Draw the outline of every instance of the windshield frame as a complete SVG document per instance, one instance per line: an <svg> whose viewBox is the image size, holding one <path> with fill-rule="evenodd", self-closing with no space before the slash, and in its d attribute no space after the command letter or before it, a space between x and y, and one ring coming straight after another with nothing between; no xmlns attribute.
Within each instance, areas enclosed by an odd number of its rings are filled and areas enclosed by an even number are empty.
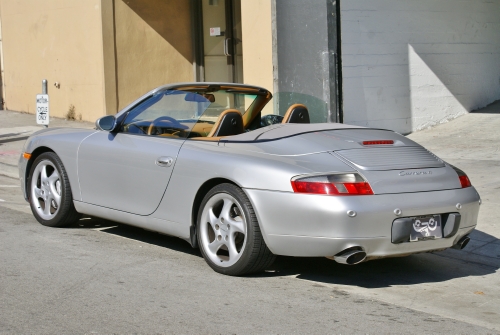
<svg viewBox="0 0 500 335"><path fill-rule="evenodd" d="M117 130L121 129L124 122L130 112L141 104L146 100L157 94L164 94L164 92L174 90L197 93L201 92L208 93L223 90L229 93L251 94L256 96L253 101L243 113L243 123L245 129L251 130L251 125L256 119L260 120L261 112L264 107L272 98L272 94L267 90L261 87L242 84L228 83L213 83L198 82L194 83L182 83L178 84L161 86L147 93L124 108L116 114L117 126Z"/></svg>

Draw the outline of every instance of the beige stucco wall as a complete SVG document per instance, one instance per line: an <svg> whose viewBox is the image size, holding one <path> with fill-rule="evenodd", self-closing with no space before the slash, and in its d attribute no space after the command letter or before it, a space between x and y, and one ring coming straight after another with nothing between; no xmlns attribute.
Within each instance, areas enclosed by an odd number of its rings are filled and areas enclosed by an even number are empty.
<svg viewBox="0 0 500 335"><path fill-rule="evenodd" d="M176 82L189 81L194 81L194 75L192 61L192 45L190 13L190 2L185 0L126 0L115 0L116 60L117 96L119 110L146 92L160 85Z"/></svg>
<svg viewBox="0 0 500 335"><path fill-rule="evenodd" d="M177 82L194 80L190 2L185 0L44 0L42 7L40 0L0 0L0 14L3 44L5 109L35 113L35 95L41 92L41 80L48 79L51 116L65 117L70 105L75 105L77 115L81 114L83 120L92 121L105 114L113 114L146 92L160 85ZM246 83L262 86L272 90L273 82L271 23L271 0L242 0L242 14L244 79ZM60 82L60 88L53 87L55 82ZM266 112L273 112L270 104Z"/></svg>
<svg viewBox="0 0 500 335"><path fill-rule="evenodd" d="M273 73L272 50L272 30L271 7L271 0L241 0L242 16L243 54L243 77L245 83L260 86L273 92ZM272 103L269 103L264 109L263 114L268 114L273 112Z"/></svg>
<svg viewBox="0 0 500 335"><path fill-rule="evenodd" d="M105 113L103 92L101 14L100 0L71 1L67 0L24 0L20 1L0 0L0 10L3 42L5 107L14 110L35 113L35 95L41 93L41 81L46 78L49 84L50 108L51 116L64 117L71 103L75 106L77 115L82 114L84 120L92 121ZM55 81L60 83L60 89L54 87Z"/></svg>

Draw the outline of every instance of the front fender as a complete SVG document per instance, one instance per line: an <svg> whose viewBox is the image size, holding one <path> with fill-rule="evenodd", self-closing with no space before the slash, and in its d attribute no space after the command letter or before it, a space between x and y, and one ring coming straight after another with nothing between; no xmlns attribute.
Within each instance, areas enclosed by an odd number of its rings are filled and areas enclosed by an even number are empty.
<svg viewBox="0 0 500 335"><path fill-rule="evenodd" d="M30 166L39 154L46 151L52 151L56 153L62 161L68 176L72 192L73 200L81 200L80 188L78 180L77 161L78 149L81 142L87 137L96 132L96 130L68 128L52 128L39 131L29 137L26 141L19 159L19 176L24 197L28 201L27 190L27 182ZM23 153L31 153L32 155L28 162L23 156Z"/></svg>

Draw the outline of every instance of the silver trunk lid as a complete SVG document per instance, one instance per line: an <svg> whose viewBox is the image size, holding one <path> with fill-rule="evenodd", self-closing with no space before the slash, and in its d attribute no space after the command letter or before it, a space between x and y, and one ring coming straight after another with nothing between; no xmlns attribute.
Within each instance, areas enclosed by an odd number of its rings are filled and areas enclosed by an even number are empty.
<svg viewBox="0 0 500 335"><path fill-rule="evenodd" d="M421 146L391 146L386 145L382 146L368 146L362 149L339 150L334 153L351 164L358 169L371 171L375 171L401 169L409 169L432 168L444 167L444 162Z"/></svg>
<svg viewBox="0 0 500 335"><path fill-rule="evenodd" d="M375 194L404 193L432 191L461 188L461 186L458 176L454 169L446 165L444 162L422 147L398 147L378 148L344 150L330 153L359 171L370 184Z"/></svg>
<svg viewBox="0 0 500 335"><path fill-rule="evenodd" d="M249 140L251 132L245 134L246 138L235 136L220 142L229 147L237 147L241 150L246 150L281 156L298 156L321 152L328 152L333 156L360 172L370 184L375 194L418 192L461 188L457 173L440 159L420 145L401 135L391 131L365 128L351 128L325 129L326 125L308 125L300 128L304 133L294 134L290 127L278 127L262 133ZM390 140L395 143L388 145L363 145L363 141L376 141L379 140Z"/></svg>
<svg viewBox="0 0 500 335"><path fill-rule="evenodd" d="M368 145L361 148L357 148L331 151L331 154L359 171L370 184L375 194L405 193L432 191L461 188L461 185L457 173L440 159L422 146L403 145ZM383 138L375 138L372 140L383 140Z"/></svg>

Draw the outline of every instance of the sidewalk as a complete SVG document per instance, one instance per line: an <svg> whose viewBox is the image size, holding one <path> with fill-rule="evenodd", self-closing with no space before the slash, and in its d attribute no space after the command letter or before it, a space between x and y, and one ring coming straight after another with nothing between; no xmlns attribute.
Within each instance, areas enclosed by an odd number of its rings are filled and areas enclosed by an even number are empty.
<svg viewBox="0 0 500 335"><path fill-rule="evenodd" d="M485 264L500 265L500 225L499 221L500 213L500 100L484 108L465 115L447 123L408 135L408 137L422 145L445 161L458 167L466 172L482 199L477 229L471 235L471 241L464 251L448 250L444 252L450 255L465 258L460 254L467 250L468 260L477 261L476 256L481 256L480 261Z"/></svg>

